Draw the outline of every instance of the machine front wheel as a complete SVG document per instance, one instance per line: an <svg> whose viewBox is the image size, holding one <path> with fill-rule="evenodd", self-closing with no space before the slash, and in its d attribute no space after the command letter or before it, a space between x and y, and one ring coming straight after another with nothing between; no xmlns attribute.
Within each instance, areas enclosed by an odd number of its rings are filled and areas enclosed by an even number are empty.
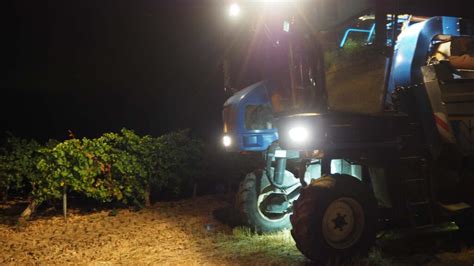
<svg viewBox="0 0 474 266"><path fill-rule="evenodd" d="M375 198L369 188L354 177L342 174L333 174L313 180L310 185L302 189L300 197L294 204L294 212L290 219L293 227L291 232L297 247L306 257L323 265L332 260L342 261L355 256L365 256L375 241L377 218L376 211L377 207Z"/></svg>
<svg viewBox="0 0 474 266"><path fill-rule="evenodd" d="M249 173L241 183L236 198L236 208L240 215L241 220L245 225L250 227L254 231L258 233L273 232L291 228L291 224L289 219L290 213L286 212L278 213L271 213L267 211L267 203L270 202L269 197L279 197L285 193L281 192L278 192L278 189L273 188L265 175L266 175L265 171L254 171L256 172ZM293 185L290 190L292 191L299 186L299 182L296 178ZM283 204L292 204L289 202L283 202Z"/></svg>

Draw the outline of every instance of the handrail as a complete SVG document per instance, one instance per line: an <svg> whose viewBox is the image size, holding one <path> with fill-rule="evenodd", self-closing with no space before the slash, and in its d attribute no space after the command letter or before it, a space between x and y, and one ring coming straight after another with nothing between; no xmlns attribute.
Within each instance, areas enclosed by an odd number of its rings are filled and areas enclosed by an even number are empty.
<svg viewBox="0 0 474 266"><path fill-rule="evenodd" d="M346 30L343 38L339 46L342 49L347 41L347 40L349 33L354 32L356 32L369 33L366 41L368 42L366 43L370 43L371 39L375 32L375 23L373 23L370 29L366 29L350 28Z"/></svg>
<svg viewBox="0 0 474 266"><path fill-rule="evenodd" d="M350 28L348 28L345 32L343 37L340 43L339 48L343 48L347 41L349 34L352 32L368 33L368 36L366 40L367 43L370 44L373 36L375 33L375 29L376 25L374 22L370 28L371 29ZM398 23L403 23L410 20L411 18L404 15L403 16L399 16L393 21L388 22L386 25L387 30L400 30L399 26L398 28Z"/></svg>

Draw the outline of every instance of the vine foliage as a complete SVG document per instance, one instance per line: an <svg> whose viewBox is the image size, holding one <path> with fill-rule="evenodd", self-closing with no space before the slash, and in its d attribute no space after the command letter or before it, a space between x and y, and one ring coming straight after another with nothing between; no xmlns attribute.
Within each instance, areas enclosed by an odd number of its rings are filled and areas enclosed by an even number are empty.
<svg viewBox="0 0 474 266"><path fill-rule="evenodd" d="M36 141L20 139L10 135L0 151L0 191L5 199L10 191L29 197L30 204L21 216L27 219L42 202L59 199L69 192L73 192L81 197L90 198L103 202L121 202L126 204L149 205L151 191L170 191L174 193L179 193L192 182L199 170L203 145L201 141L190 137L188 130L173 132L157 137L137 135L133 130L123 129L118 133L106 133L96 139L84 138L80 139L72 138L61 142L51 141L44 145L40 145Z"/></svg>

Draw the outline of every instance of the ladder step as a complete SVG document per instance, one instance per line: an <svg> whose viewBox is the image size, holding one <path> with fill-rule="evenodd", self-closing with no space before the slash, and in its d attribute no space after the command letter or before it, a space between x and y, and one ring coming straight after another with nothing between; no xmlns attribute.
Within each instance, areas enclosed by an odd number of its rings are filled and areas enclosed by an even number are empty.
<svg viewBox="0 0 474 266"><path fill-rule="evenodd" d="M472 207L468 204L464 202L462 202L451 204L444 204L440 202L438 202L438 203L441 207L447 211L452 212L458 212L463 211Z"/></svg>
<svg viewBox="0 0 474 266"><path fill-rule="evenodd" d="M423 200L425 201L410 202L407 203L411 206L417 206L426 205L430 203L430 201L428 200Z"/></svg>
<svg viewBox="0 0 474 266"><path fill-rule="evenodd" d="M416 178L414 179L408 179L404 180L404 183L412 183L421 182L425 182L426 180L422 178Z"/></svg>
<svg viewBox="0 0 474 266"><path fill-rule="evenodd" d="M434 226L434 223L427 223L427 224L416 226L414 227L417 229L423 229L430 228Z"/></svg>

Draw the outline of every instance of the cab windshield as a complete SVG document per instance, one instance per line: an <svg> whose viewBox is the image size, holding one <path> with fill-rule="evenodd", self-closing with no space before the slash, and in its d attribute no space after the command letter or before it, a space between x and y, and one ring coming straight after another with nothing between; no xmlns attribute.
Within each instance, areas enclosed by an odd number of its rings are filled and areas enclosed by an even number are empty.
<svg viewBox="0 0 474 266"><path fill-rule="evenodd" d="M264 80L271 82L274 88L270 91L271 95L273 113L311 112L320 111L325 108L324 72L323 55L315 37L310 35L298 24L290 19L279 17L267 20L256 28L250 42L243 46L244 55L236 58L237 66L237 87L243 88L254 83ZM260 108L268 113L267 108Z"/></svg>

